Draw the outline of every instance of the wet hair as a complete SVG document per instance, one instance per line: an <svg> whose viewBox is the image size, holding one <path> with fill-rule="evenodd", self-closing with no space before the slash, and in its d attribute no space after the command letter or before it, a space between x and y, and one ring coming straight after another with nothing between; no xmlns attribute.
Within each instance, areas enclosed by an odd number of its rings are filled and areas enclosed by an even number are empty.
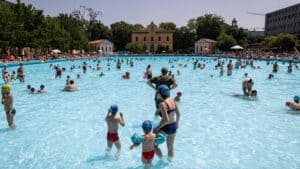
<svg viewBox="0 0 300 169"><path fill-rule="evenodd" d="M161 70L162 75L166 75L168 73L168 69L165 67L164 66Z"/></svg>
<svg viewBox="0 0 300 169"><path fill-rule="evenodd" d="M44 84L40 85L40 89L44 89L46 87L43 85Z"/></svg>
<svg viewBox="0 0 300 169"><path fill-rule="evenodd" d="M74 84L74 80L70 80L70 84Z"/></svg>
<svg viewBox="0 0 300 169"><path fill-rule="evenodd" d="M252 96L257 96L257 90L253 90L251 93Z"/></svg>
<svg viewBox="0 0 300 169"><path fill-rule="evenodd" d="M33 93L35 90L35 88L31 88L30 91Z"/></svg>
<svg viewBox="0 0 300 169"><path fill-rule="evenodd" d="M67 76L67 78L70 78L70 76Z"/></svg>
<svg viewBox="0 0 300 169"><path fill-rule="evenodd" d="M27 89L30 90L31 89L31 85L27 85Z"/></svg>

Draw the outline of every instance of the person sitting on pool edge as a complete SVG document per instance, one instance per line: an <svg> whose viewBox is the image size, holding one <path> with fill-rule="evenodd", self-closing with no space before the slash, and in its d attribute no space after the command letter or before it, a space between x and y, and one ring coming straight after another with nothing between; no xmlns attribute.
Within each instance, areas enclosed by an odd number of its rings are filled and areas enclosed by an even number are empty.
<svg viewBox="0 0 300 169"><path fill-rule="evenodd" d="M70 80L70 84L65 86L64 91L76 91L77 90L77 86L74 84L74 80Z"/></svg>
<svg viewBox="0 0 300 169"><path fill-rule="evenodd" d="M1 102L4 106L4 110L6 111L6 115L8 124L11 129L15 129L14 118L14 117L16 113L16 111L13 106L13 97L11 93L11 89L9 85L8 86L7 84L2 86L2 102Z"/></svg>
<svg viewBox="0 0 300 169"><path fill-rule="evenodd" d="M286 102L286 106L287 106L293 110L298 111L300 110L300 97L298 96L294 96L294 102L290 101L288 101Z"/></svg>
<svg viewBox="0 0 300 169"><path fill-rule="evenodd" d="M36 92L40 94L42 93L46 93L47 91L46 92L45 87L42 83L42 85L40 85L40 89Z"/></svg>
<svg viewBox="0 0 300 169"><path fill-rule="evenodd" d="M143 162L145 166L151 166L153 158L154 158L155 152L154 148L156 136L157 135L152 132L152 125L151 121L147 120L143 122L142 127L144 132L142 146L142 162ZM130 150L131 150L135 147L139 146L139 144L134 144L130 146Z"/></svg>
<svg viewBox="0 0 300 169"><path fill-rule="evenodd" d="M123 113L120 112L118 117L117 115L118 111L118 106L116 105L112 105L109 109L107 114L105 118L105 120L107 124L108 129L107 136L107 144L108 148L107 151L109 152L114 144L117 149L119 154L121 147L121 143L118 134L118 128L119 124L124 127L125 126L125 122L123 117Z"/></svg>

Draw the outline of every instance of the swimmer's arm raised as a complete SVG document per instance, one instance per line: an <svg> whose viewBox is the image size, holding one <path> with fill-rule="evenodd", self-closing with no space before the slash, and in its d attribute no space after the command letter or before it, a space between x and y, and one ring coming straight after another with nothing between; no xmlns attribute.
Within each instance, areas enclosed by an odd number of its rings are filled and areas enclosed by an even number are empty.
<svg viewBox="0 0 300 169"><path fill-rule="evenodd" d="M119 121L121 126L125 126L125 122L123 117L123 113L120 112L120 116Z"/></svg>

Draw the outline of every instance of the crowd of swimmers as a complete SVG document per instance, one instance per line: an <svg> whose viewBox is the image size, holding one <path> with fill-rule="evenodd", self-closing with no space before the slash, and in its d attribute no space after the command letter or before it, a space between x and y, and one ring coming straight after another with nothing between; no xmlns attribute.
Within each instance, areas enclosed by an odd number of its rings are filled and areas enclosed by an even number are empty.
<svg viewBox="0 0 300 169"><path fill-rule="evenodd" d="M150 166L155 155L155 154L160 158L164 157L159 145L165 141L167 145L167 152L168 160L171 161L174 156L174 144L180 120L180 112L177 104L181 99L183 93L179 90L174 98L171 97L171 90L175 89L178 85L174 73L170 71L164 66L161 70L161 75L153 77L151 65L148 65L145 70L143 77L147 80L147 83L154 91L155 116L159 117L160 121L156 124L150 120L145 120L142 124L143 134L134 134L131 139L133 144L130 146L130 150L142 144L141 160L146 166ZM20 64L19 68L10 75L9 74L6 66L3 67L2 72L2 76L4 83L2 87L2 102L6 115L8 124L10 128L15 128L14 119L16 111L13 105L13 96L8 82L18 79L21 83L25 83L25 71L23 65ZM111 105L105 118L108 130L106 138L107 142L107 153L112 149L113 145L117 148L117 154L119 154L121 147L121 142L118 133L119 125L125 126L125 120L117 105ZM242 94L234 94L238 97L256 98L258 94L257 90L253 89L254 83L254 79L250 77L246 72L244 79L241 83L242 89ZM256 67L252 59L242 60L238 58L234 64L232 60L229 60L226 66L227 70L227 76L231 76L234 69L242 69L248 66L254 69L260 69L259 65ZM82 73L85 74L89 68L94 71L101 71L100 60L94 60L96 62L96 67L94 68L85 62L80 66L73 65L70 68L71 73L74 69L82 69ZM78 90L74 80L67 76L65 86L62 91L76 91ZM287 101L285 105L294 110L300 110L300 96L295 96L293 101ZM27 91L32 94L39 94L48 92L42 83L37 91L32 85L27 85ZM68 69L62 68L58 65L50 64L50 68L55 69L55 78L61 78L63 73ZM126 61L119 59L116 62L116 69L122 69L122 64L126 63L131 67L135 66L133 60L126 59ZM220 70L219 76L223 76L225 72L224 67L225 63L219 58L217 58L215 68ZM193 59L193 69L198 69L202 70L206 68L205 64L201 63L201 59ZM279 66L277 62L273 62L273 68L272 73L269 74L268 79L273 79L275 73L279 72ZM290 73L293 71L293 64L290 62L287 68L287 72ZM126 72L122 77L124 79L130 79L130 72ZM108 59L107 70L111 70L111 61L114 59ZM175 59L170 59L168 63L172 64L177 61ZM186 68L188 64L181 64L178 66ZM177 76L181 75L178 69L176 72ZM101 77L105 75L102 71L99 75ZM77 74L77 79L80 79L80 74ZM298 69L297 64L294 64L295 68ZM269 65L271 61L267 61L267 65ZM171 68L175 68L173 64Z"/></svg>

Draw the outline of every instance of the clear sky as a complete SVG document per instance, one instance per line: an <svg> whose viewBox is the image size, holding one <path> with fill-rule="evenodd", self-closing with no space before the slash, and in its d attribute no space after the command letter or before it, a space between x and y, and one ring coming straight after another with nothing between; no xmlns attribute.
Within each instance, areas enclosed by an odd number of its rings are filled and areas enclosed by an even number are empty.
<svg viewBox="0 0 300 169"><path fill-rule="evenodd" d="M231 23L232 18L237 18L239 26L246 28L259 28L264 27L264 16L252 15L247 14L247 12L266 13L282 8L299 3L299 0L20 0L23 2L32 4L39 9L43 9L45 14L48 15L54 16L60 13L70 13L72 10L81 8L79 6L84 6L92 8L103 13L101 20L105 25L109 25L114 22L122 20L132 24L139 23L147 25L152 21L156 23L165 22L169 21L173 22L178 26L185 26L188 20L202 15L206 13L214 13L223 17L227 23Z"/></svg>

